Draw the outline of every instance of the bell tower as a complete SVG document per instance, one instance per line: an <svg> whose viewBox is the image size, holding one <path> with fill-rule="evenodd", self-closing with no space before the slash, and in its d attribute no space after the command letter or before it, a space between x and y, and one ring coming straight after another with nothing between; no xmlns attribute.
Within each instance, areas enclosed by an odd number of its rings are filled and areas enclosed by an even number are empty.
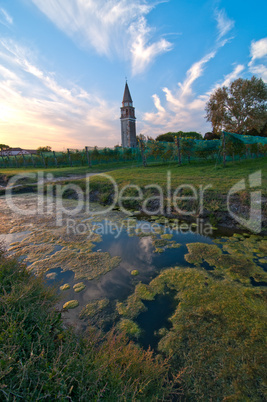
<svg viewBox="0 0 267 402"><path fill-rule="evenodd" d="M121 132L122 146L123 148L130 147L137 147L136 130L136 125L135 108L133 107L133 103L127 82L126 80L124 93L121 110Z"/></svg>

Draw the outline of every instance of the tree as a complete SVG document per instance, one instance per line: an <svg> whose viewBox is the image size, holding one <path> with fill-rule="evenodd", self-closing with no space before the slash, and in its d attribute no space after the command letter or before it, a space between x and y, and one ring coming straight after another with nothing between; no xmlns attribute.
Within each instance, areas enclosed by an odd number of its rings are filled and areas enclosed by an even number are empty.
<svg viewBox="0 0 267 402"><path fill-rule="evenodd" d="M220 139L220 135L219 133L207 132L206 134L205 132L204 139L205 140L209 140Z"/></svg>
<svg viewBox="0 0 267 402"><path fill-rule="evenodd" d="M45 147L40 147L37 149L37 153L39 154L43 152L51 152L52 150L53 149L49 146L43 146Z"/></svg>
<svg viewBox="0 0 267 402"><path fill-rule="evenodd" d="M174 142L174 138L176 137L187 138L191 138L198 139L202 140L203 138L201 134L196 132L184 132L180 131L178 132L170 132L163 134L160 135L156 137L156 141Z"/></svg>
<svg viewBox="0 0 267 402"><path fill-rule="evenodd" d="M223 130L242 134L253 129L261 131L267 119L267 86L262 79L259 79L254 76L249 80L240 78L232 82L229 87L225 87L219 88L214 91L206 105L206 118L212 125L215 132Z"/></svg>
<svg viewBox="0 0 267 402"><path fill-rule="evenodd" d="M4 144L0 144L0 150L4 150L10 148L9 146Z"/></svg>

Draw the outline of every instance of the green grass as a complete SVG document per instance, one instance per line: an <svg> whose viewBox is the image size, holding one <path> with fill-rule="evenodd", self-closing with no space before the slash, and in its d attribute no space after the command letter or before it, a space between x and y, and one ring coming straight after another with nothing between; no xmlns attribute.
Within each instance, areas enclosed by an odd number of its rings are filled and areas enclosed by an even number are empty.
<svg viewBox="0 0 267 402"><path fill-rule="evenodd" d="M212 271L208 272L203 269L177 267L167 269L163 271L147 285L139 284L132 295L128 297L127 302L117 304L118 311L122 317L121 325L129 325L129 331L139 334L141 329L136 326L135 318L145 309L142 300L152 300L157 295L171 291L176 293L175 299L179 301L173 315L169 318L172 324L171 329L162 328L158 331L162 334L158 347L159 351L170 358L172 370L183 373L181 379L186 401L262 401L266 399L265 372L266 349L265 345L266 335L266 292L262 289L245 286L235 281L225 277L216 278Z"/></svg>
<svg viewBox="0 0 267 402"><path fill-rule="evenodd" d="M175 188L182 184L191 184L195 186L212 184L212 190L219 191L225 193L239 180L245 178L250 174L255 172L258 170L262 170L262 188L267 192L267 157L263 158L250 160L245 160L238 162L228 162L226 167L217 166L213 163L202 163L186 165L180 167L173 165L154 166L145 168L141 167L133 169L129 168L119 169L118 170L109 172L119 185L130 183L139 185L143 187L150 184L158 184L163 187L166 186L166 177L168 171L171 171L172 188Z"/></svg>
<svg viewBox="0 0 267 402"><path fill-rule="evenodd" d="M174 384L169 379L169 366L166 360L156 359L151 351L144 351L127 340L126 336L116 334L112 330L105 338L89 327L86 337L80 338L71 330L64 330L60 314L53 307L57 299L55 291L43 284L42 278L37 278L29 274L24 266L0 253L0 401L34 401L38 400L61 401L95 401L99 400L110 401L145 400L153 401L162 400L170 400L174 390Z"/></svg>
<svg viewBox="0 0 267 402"><path fill-rule="evenodd" d="M22 168L6 168L0 167L0 175L5 176L8 178L18 174L29 173L45 172L43 173L47 174L49 173L54 175L54 177L65 177L71 175L85 175L88 173L94 173L104 171L108 171L114 169L118 169L124 167L128 167L130 168L135 167L139 164L131 161L129 162L116 162L101 164L94 165L90 169L88 166L68 167L50 168L52 167L45 168L45 169L41 167L37 168L30 167L28 168L20 167Z"/></svg>
<svg viewBox="0 0 267 402"><path fill-rule="evenodd" d="M56 177L65 177L69 175L84 175L88 173L95 173L104 171L112 176L120 186L127 184L135 184L143 187L150 184L158 184L163 187L166 183L167 172L171 171L172 188L176 188L179 184L191 184L195 186L212 184L212 190L226 192L239 180L258 170L262 170L262 186L266 192L267 186L267 157L262 158L245 160L238 162L228 162L225 168L221 165L217 165L213 162L196 162L178 167L176 163L164 164L157 164L146 167L139 166L135 163L129 162L114 163L94 166L93 168L83 167L43 169L0 169L0 175L10 177L16 174L25 172L28 173L34 173L38 171L44 171L45 174L51 173ZM92 183L95 180L99 181L99 178L91 179Z"/></svg>

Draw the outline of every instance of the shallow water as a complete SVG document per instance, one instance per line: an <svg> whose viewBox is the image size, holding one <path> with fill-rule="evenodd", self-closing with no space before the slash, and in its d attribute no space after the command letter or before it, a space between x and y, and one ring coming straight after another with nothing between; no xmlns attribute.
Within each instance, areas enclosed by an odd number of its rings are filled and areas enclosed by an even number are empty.
<svg viewBox="0 0 267 402"><path fill-rule="evenodd" d="M66 301L76 300L80 303L78 307L63 314L67 323L71 323L78 328L84 328L87 320L81 320L79 316L83 308L91 301L108 298L111 302L115 311L115 301L123 301L133 292L136 285L140 282L147 284L164 269L170 267L195 267L192 263L186 261L185 256L188 252L188 244L195 243L216 244L221 250L230 239L232 244L241 244L238 238L234 239L229 232L214 230L211 236L206 236L194 233L181 233L166 227L162 224L158 224L159 233L151 232L149 227L156 220L150 219L150 222L129 217L118 211L114 211L98 216L89 215L82 211L75 215L76 226L90 222L91 231L77 234L67 232L66 216L61 225L56 224L55 205L55 200L51 200L43 215L37 214L29 216L10 210L4 197L0 197L0 240L4 241L9 252L25 262L30 270L36 274L43 274L47 284L58 287L64 284L69 284L69 289L60 292L61 299L57 306L60 310ZM173 302L169 296L157 296L155 300L143 302L148 309L136 319L143 332L139 342L144 346L150 345L156 347L157 339L154 332L163 327L169 328L168 318L173 310ZM23 210L32 210L37 206L38 198L35 194L15 196L14 203ZM120 235L109 232L105 233L97 229L104 226L108 223L120 225ZM127 231L127 224L131 219L133 226L145 224L149 232L140 234L137 230ZM261 278L256 280L251 276L251 284L255 286L266 286L266 281ZM85 289L77 294L72 287L79 282L84 282ZM213 266L203 260L200 267L212 272ZM75 201L66 200L65 208L75 208ZM260 257L255 257L257 251L252 251L247 258L254 258L256 262ZM263 271L267 264L262 262L257 266ZM91 208L96 211L101 210L101 206L95 205ZM172 234L171 239L162 241L165 235ZM137 277L130 274L135 270L139 271ZM263 262L263 252L258 251ZM156 246L163 241L163 247ZM120 318L116 316L115 321Z"/></svg>

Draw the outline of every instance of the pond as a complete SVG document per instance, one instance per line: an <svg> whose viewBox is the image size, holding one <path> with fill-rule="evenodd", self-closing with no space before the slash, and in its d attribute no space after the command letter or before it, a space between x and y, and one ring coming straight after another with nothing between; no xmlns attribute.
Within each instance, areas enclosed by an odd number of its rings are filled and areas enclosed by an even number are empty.
<svg viewBox="0 0 267 402"><path fill-rule="evenodd" d="M92 208L98 215L89 215L84 211L68 216L64 216L62 222L58 225L55 206L55 202L52 198L43 214L25 215L22 211L33 211L38 203L38 196L34 194L16 195L14 203L17 207L16 212L8 206L4 197L0 197L0 241L4 241L8 252L26 263L29 270L37 275L43 275L47 284L56 286L60 295L60 301L57 306L60 310L68 301L76 301L75 308L71 308L63 313L66 324L72 324L78 329L85 329L89 322L107 329L114 325L119 325L121 319L128 319L127 323L135 323L141 331L138 337L140 344L157 348L157 331L171 328L169 318L173 313L178 302L172 292L157 294L150 300L144 297L139 314L121 313L117 305L124 305L127 311L127 298L132 296L138 283L148 284L164 270L171 267L201 269L219 279L225 276L246 286L264 287L267 283L266 237L257 236L244 233L236 234L216 229L209 236L196 233L183 233L177 229L177 220L155 217L138 219L134 216L127 216L116 210L106 213L101 206L94 204ZM76 204L74 200L66 200L65 208L74 209Z"/></svg>

